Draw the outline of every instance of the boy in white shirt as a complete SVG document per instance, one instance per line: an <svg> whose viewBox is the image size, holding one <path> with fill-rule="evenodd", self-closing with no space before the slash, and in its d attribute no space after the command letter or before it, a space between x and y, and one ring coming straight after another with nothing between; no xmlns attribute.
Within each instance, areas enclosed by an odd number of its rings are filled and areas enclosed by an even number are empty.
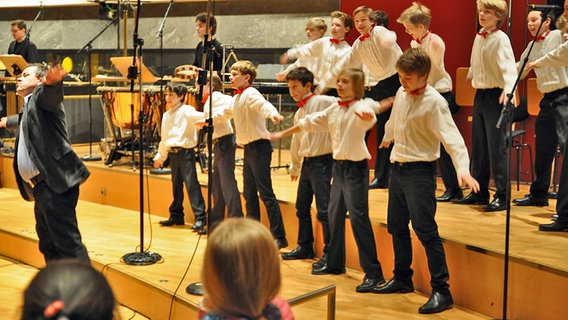
<svg viewBox="0 0 568 320"><path fill-rule="evenodd" d="M428 78L428 83L436 89L448 102L452 115L459 111L459 107L455 103L455 98L451 91L452 89L452 80L449 74L444 68L445 43L437 34L431 33L429 29L431 18L430 9L419 3L413 2L412 6L406 9L396 21L403 24L407 33L412 36L411 47L414 48L420 47L425 49L433 63ZM449 155L441 144L439 163L441 175L445 188L444 194L437 198L436 201L445 202L463 198L462 191L458 183L456 172Z"/></svg>
<svg viewBox="0 0 568 320"><path fill-rule="evenodd" d="M298 132L293 135L290 149L292 163L290 167L291 181L298 181L296 204L297 214L299 224L298 237L298 247L290 252L281 254L284 260L303 259L310 259L315 256L313 245L314 241L311 214L311 206L315 195L317 218L321 222L324 246L322 258L313 265L324 265L327 261L327 256L330 233L328 214L328 207L330 198L331 178L331 171L333 163L331 139L328 132ZM285 77L292 97L297 103L298 109L294 117L294 125L308 115L325 109L337 101L337 98L323 95L313 95L312 90L314 75L306 68L300 67L290 71Z"/></svg>
<svg viewBox="0 0 568 320"><path fill-rule="evenodd" d="M568 126L568 112L563 111L568 107L568 68L564 66L539 68L535 70L538 89L544 96L539 105L540 109L535 122L535 161L534 168L537 179L531 184L530 193L521 198L512 200L517 206L548 206L548 192L552 170L552 164L559 142L564 151ZM562 31L549 29L553 19L552 11L543 21L543 11L533 10L528 13L527 24L529 31L534 38L534 45L528 60L532 62L560 46L563 42ZM518 65L519 69L527 55L533 41L531 41L521 56ZM523 71L523 77L527 76L530 71ZM536 34L540 24L540 33Z"/></svg>
<svg viewBox="0 0 568 320"><path fill-rule="evenodd" d="M508 15L507 4L504 0L477 0L479 22L482 28L475 37L471 57L471 65L469 71L468 78L472 80L472 85L476 90L472 118L472 173L480 185L479 193L472 192L462 199L451 201L458 204L483 204L486 212L506 210L506 189L509 182L505 180L507 175L505 127L496 128L503 106L508 100L507 95L513 88L517 75L515 64L515 59L509 38L499 27ZM489 190L490 170L492 170L496 190L493 201L489 204ZM516 104L515 96L511 101Z"/></svg>
<svg viewBox="0 0 568 320"><path fill-rule="evenodd" d="M224 121L233 118L235 127L237 144L244 146L243 183L243 194L246 204L247 218L260 219L260 212L259 195L265 205L270 222L270 229L276 241L278 248L283 248L288 246L280 208L272 187L271 170L272 145L269 139L269 133L266 127L266 118L276 123L280 122L283 118L275 107L263 97L257 89L251 86L257 74L256 68L250 61L242 60L233 64L230 69L230 80L234 93L234 102L232 106L223 109L215 118Z"/></svg>
<svg viewBox="0 0 568 320"><path fill-rule="evenodd" d="M386 123L386 133L380 147L385 147L394 143L391 159L393 166L389 188L388 211L388 231L392 235L395 260L394 277L383 286L374 288L371 292L384 294L413 292L412 247L409 222L425 249L431 278L432 293L428 302L419 308L419 312L427 314L440 312L451 307L453 302L448 283L449 275L442 241L438 233L438 227L435 220L436 204L435 194L436 186L436 161L439 156L440 142L444 145L450 154L457 169L459 181L467 183L474 192L478 191L479 185L469 172L469 161L466 146L451 116L446 100L427 81L431 65L431 59L423 48L411 48L404 52L396 64L402 86L397 93L390 120Z"/></svg>
<svg viewBox="0 0 568 320"><path fill-rule="evenodd" d="M331 13L331 37L324 37L297 48L290 49L280 57L280 64L288 63L291 58L314 57L318 57L318 67L314 76L318 81L318 85L314 92L316 94L324 94L337 96L336 87L337 76L342 69L348 59L351 48L345 40L345 36L352 28L353 22L350 16L340 11L335 11Z"/></svg>
<svg viewBox="0 0 568 320"><path fill-rule="evenodd" d="M205 204L197 176L195 162L195 148L197 144L197 134L195 122L203 118L203 113L196 111L194 107L183 104L188 87L181 83L171 82L166 85L165 92L165 97L169 110L163 114L161 129L161 140L158 147L158 151L154 159L154 168L161 168L165 160L169 158L170 162L173 193L173 200L169 208L170 214L170 219L158 222L163 226L184 225L183 195L183 184L185 184L193 211L195 217L195 221L192 227L193 230L200 230L206 225Z"/></svg>

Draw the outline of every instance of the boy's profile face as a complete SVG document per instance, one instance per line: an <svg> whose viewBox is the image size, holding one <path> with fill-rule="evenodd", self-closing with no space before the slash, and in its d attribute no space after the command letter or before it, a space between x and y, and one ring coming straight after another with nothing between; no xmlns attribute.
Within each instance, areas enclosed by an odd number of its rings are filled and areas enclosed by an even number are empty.
<svg viewBox="0 0 568 320"><path fill-rule="evenodd" d="M345 38L345 36L350 30L350 28L345 26L344 22L341 19L337 18L332 18L331 23L331 29L330 27L332 37L335 39L341 40L341 39Z"/></svg>
<svg viewBox="0 0 568 320"><path fill-rule="evenodd" d="M353 99L355 97L355 93L353 87L353 82L351 78L345 75L343 75L338 78L337 83L337 90L339 97L345 100Z"/></svg>
<svg viewBox="0 0 568 320"><path fill-rule="evenodd" d="M427 82L428 74L420 75L414 72L405 72L397 68L399 76L399 80L402 86L406 92L411 92L422 87Z"/></svg>
<svg viewBox="0 0 568 320"><path fill-rule="evenodd" d="M496 12L494 9L487 9L485 6L481 5L478 11L478 16L479 24L487 31L496 27L498 22L501 20L497 17Z"/></svg>
<svg viewBox="0 0 568 320"><path fill-rule="evenodd" d="M354 25L358 32L362 35L364 35L369 32L373 25L373 21L370 18L368 14L363 11L359 11L358 13L354 15L353 19L354 21Z"/></svg>
<svg viewBox="0 0 568 320"><path fill-rule="evenodd" d="M231 70L231 74L229 78L231 85L231 87L235 89L239 88L243 88L249 85L250 85L249 78L250 80L250 75L243 75L240 71L236 70Z"/></svg>
<svg viewBox="0 0 568 320"><path fill-rule="evenodd" d="M305 96L311 93L311 90L312 84L309 82L304 86L300 80L288 80L287 83L289 90L290 95L296 102L299 101Z"/></svg>
<svg viewBox="0 0 568 320"><path fill-rule="evenodd" d="M206 32L206 23L200 21L196 21L196 30L197 34L200 39L203 39ZM211 33L212 29L212 27L209 28L209 33Z"/></svg>
<svg viewBox="0 0 568 320"><path fill-rule="evenodd" d="M181 103L181 97L177 95L174 91L168 90L167 89L164 93L167 106L170 108L175 106Z"/></svg>
<svg viewBox="0 0 568 320"><path fill-rule="evenodd" d="M310 29L306 29L306 35L309 41L313 41L323 37L324 31L321 29L314 28Z"/></svg>
<svg viewBox="0 0 568 320"><path fill-rule="evenodd" d="M543 23L541 28L540 29L540 34L536 34L542 21L541 12L539 11L531 11L528 13L527 20L527 26L529 31L533 37L536 37L548 31L549 29L550 20L548 19Z"/></svg>
<svg viewBox="0 0 568 320"><path fill-rule="evenodd" d="M409 22L404 22L403 25L405 28L405 32L411 36L415 39L420 39L426 32L427 31L423 24L420 24L416 25Z"/></svg>

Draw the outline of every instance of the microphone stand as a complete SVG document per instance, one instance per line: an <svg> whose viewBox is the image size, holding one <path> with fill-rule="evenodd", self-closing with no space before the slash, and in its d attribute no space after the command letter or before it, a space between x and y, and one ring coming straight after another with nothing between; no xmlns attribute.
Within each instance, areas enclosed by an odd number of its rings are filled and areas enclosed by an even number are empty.
<svg viewBox="0 0 568 320"><path fill-rule="evenodd" d="M512 113L515 107L513 105L511 101L515 95L515 91L523 73L535 43L535 41L533 40L525 58L524 58L516 79L510 93L507 94L508 99L506 104L504 104L499 118L496 125L496 128L501 128L503 124L509 124L507 142L508 151L507 154L506 179L507 183L506 190L506 220L505 241L504 264L504 269L503 300L502 320L507 319L508 293L509 263L510 233L511 206L510 202L511 194L511 188L510 173L511 167L512 139L512 124ZM538 37L543 23L546 22L548 11L542 9L541 23L538 28L536 34Z"/></svg>
<svg viewBox="0 0 568 320"><path fill-rule="evenodd" d="M116 20L116 17L108 24L96 35L81 49L77 53L87 52L88 66L87 76L89 81L89 97L88 101L89 113L89 155L83 156L81 159L84 161L99 161L102 159L100 156L92 154L92 127L93 123L92 110L92 43L108 29Z"/></svg>
<svg viewBox="0 0 568 320"><path fill-rule="evenodd" d="M34 19L27 30L26 34L26 38L28 38L29 39L31 32L33 26L37 20L43 12L43 4L40 0L40 6L39 10Z"/></svg>
<svg viewBox="0 0 568 320"><path fill-rule="evenodd" d="M159 109L160 119L160 123L158 123L158 131L161 137L161 117L165 111L165 103L163 87L164 81L164 75L163 52L163 31L165 24L166 19L172 6L175 1L171 0L168 6L164 16L162 20L155 38L160 38L160 77L161 75L160 82L160 100ZM171 169L162 167L158 169L154 168L150 169L150 173L155 174L167 174L171 173Z"/></svg>
<svg viewBox="0 0 568 320"><path fill-rule="evenodd" d="M141 7L141 0L137 0L137 5L135 25L135 29L133 35L134 54L133 55L133 65L128 68L128 77L131 83L130 87L131 97L134 97L134 81L138 78L139 82L140 92L139 128L139 148L140 170L139 174L140 212L140 251L126 254L122 256L121 260L127 264L132 265L148 265L153 264L162 259L160 254L153 252L145 251L144 244L144 191L143 187L144 175L143 133L145 120L145 115L142 106L142 75L137 66L137 58L139 55L140 68L142 65L142 53L143 39L138 37L138 30ZM134 132L132 132L132 145L134 145ZM131 102L131 114L133 114L133 102ZM134 159L134 152L132 156Z"/></svg>
<svg viewBox="0 0 568 320"><path fill-rule="evenodd" d="M211 8L211 0L208 0L207 10L206 33L204 34L203 45L202 70L200 70L197 81L200 84L199 97L202 97L203 88L207 83L207 75L209 75L210 93L209 115L206 121L207 125L202 129L207 136L207 147L208 151L207 160L207 176L208 180L207 197L206 224L204 225L209 225L209 219L212 207L212 198L213 176L212 171L213 167L212 162L212 156L213 148L212 144L213 126L213 101L212 96L213 92L211 87L213 83L212 77L214 70L214 60L215 48L212 41L208 41L209 35L210 18L213 14L213 10ZM200 282L196 282L189 284L186 288L186 292L190 294L202 296L204 293L203 284ZM207 229L204 227L198 231L199 235L207 234Z"/></svg>

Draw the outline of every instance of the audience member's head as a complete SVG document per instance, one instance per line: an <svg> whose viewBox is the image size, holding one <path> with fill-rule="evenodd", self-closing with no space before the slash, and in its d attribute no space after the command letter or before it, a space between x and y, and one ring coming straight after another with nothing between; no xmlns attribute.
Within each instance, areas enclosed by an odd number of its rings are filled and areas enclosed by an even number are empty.
<svg viewBox="0 0 568 320"><path fill-rule="evenodd" d="M24 302L22 314L22 320L110 320L114 319L115 303L113 292L104 276L90 265L82 261L74 260L62 260L51 262L34 277L24 293Z"/></svg>
<svg viewBox="0 0 568 320"><path fill-rule="evenodd" d="M254 220L243 218L231 218L222 222L210 235L205 253L202 275L205 294L204 302L207 308L224 317L237 315L251 319L255 319L262 314L263 310L278 293L281 286L280 259L274 238L266 227Z"/></svg>

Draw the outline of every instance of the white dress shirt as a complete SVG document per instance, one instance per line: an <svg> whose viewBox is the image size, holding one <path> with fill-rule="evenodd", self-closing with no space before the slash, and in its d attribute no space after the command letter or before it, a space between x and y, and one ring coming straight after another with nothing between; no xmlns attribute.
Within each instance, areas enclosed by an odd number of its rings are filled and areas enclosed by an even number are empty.
<svg viewBox="0 0 568 320"><path fill-rule="evenodd" d="M29 182L29 181L40 173L36 165L31 158L29 153L28 146L28 141L26 141L26 135L24 132L24 127L30 130L27 126L27 124L20 123L18 143L18 155L17 159L18 169L20 175L25 182ZM31 93L24 98L24 108L27 108L27 104L33 93Z"/></svg>
<svg viewBox="0 0 568 320"><path fill-rule="evenodd" d="M332 153L332 145L329 132L307 132L301 131L294 134L292 138L290 150L291 152L291 164L289 169L291 176L299 176L301 171L303 157L314 157ZM297 110L294 117L294 125L298 124L300 120L310 114L324 110L337 101L338 99L335 97L320 95L314 95L308 99L305 105Z"/></svg>
<svg viewBox="0 0 568 320"><path fill-rule="evenodd" d="M568 87L568 68L565 66L559 66L557 67L547 67L535 69L537 88L542 93L547 93ZM564 42L561 30L554 30L547 33L543 40L536 41L529 57L528 62L532 62L552 51L558 47ZM517 67L520 68L524 60L533 41L531 41L521 56L520 60L517 64ZM523 72L523 77L525 77L530 72Z"/></svg>
<svg viewBox="0 0 568 320"><path fill-rule="evenodd" d="M332 42L331 41L332 37L323 37L297 48L292 48L287 51L289 58L311 57L318 57L318 67L315 74L315 78L318 79L318 85L324 88L336 88L336 83L338 74L342 70L346 63L351 51L351 48L347 42L341 39L338 45Z"/></svg>
<svg viewBox="0 0 568 320"><path fill-rule="evenodd" d="M376 81L381 81L390 77L397 73L395 66L399 58L402 54L402 51L396 42L397 38L396 33L381 26L376 26L369 31L370 37L362 41L358 37L355 41L352 46L351 56L348 62L350 66L358 67L362 64L368 68Z"/></svg>
<svg viewBox="0 0 568 320"><path fill-rule="evenodd" d="M458 175L469 173L469 161L468 152L463 139L453 120L446 101L432 86L427 85L423 94L413 95L408 93L401 87L396 94L390 118L386 124L383 142L393 141L394 143L390 158L390 162L429 162L437 160L440 154L440 141L450 155Z"/></svg>
<svg viewBox="0 0 568 320"><path fill-rule="evenodd" d="M551 67L568 66L568 41L563 43L555 49L553 51L549 52L544 56L540 58L535 61L535 65L539 67Z"/></svg>
<svg viewBox="0 0 568 320"><path fill-rule="evenodd" d="M226 121L233 118L235 127L236 141L238 145L245 145L260 139L267 139L269 135L266 124L266 119L271 119L279 114L278 110L269 102L268 102L256 88L252 87L248 87L241 93L234 96L234 103L230 106L224 108L218 112L214 112L214 121Z"/></svg>
<svg viewBox="0 0 568 320"><path fill-rule="evenodd" d="M376 116L369 120L364 120L355 115L354 111L360 111L375 112L379 103L366 97L365 99L354 101L348 108L341 106L336 102L321 112L317 112L306 116L298 122L299 127L303 130L310 132L315 132L330 131L333 151L333 158L336 160L342 160L359 161L372 158L365 143L365 134L376 122Z"/></svg>
<svg viewBox="0 0 568 320"><path fill-rule="evenodd" d="M212 101L213 111L213 122L214 128L212 138L215 139L234 133L230 120L218 121L215 117L215 113L224 109L225 108L231 108L234 101L233 97L222 93L218 91L214 91L208 98L204 106L204 115L207 119L209 115L210 104Z"/></svg>
<svg viewBox="0 0 568 320"><path fill-rule="evenodd" d="M188 105L178 104L178 105L165 112L162 119L161 132L161 140L158 147L158 151L153 161L164 161L168 156L170 149L174 147L179 147L188 149L193 148L197 145L198 139L197 131L195 125L196 121L204 119L204 113L196 111L194 107Z"/></svg>
<svg viewBox="0 0 568 320"><path fill-rule="evenodd" d="M478 34L475 37L471 55L469 72L467 78L472 80L472 86L476 89L481 89L502 88L506 93L510 93L511 90L517 77L516 68L516 62L511 45L510 40L506 34L501 30L489 32L485 38ZM482 28L481 32L485 31Z"/></svg>
<svg viewBox="0 0 568 320"><path fill-rule="evenodd" d="M452 90L452 80L450 74L445 69L444 59L446 47L442 38L435 34L430 32L421 39L419 44L417 40L411 40L411 47L414 48L420 47L425 49L431 60L431 69L428 78L428 83L435 88L438 92L443 93L448 92Z"/></svg>

